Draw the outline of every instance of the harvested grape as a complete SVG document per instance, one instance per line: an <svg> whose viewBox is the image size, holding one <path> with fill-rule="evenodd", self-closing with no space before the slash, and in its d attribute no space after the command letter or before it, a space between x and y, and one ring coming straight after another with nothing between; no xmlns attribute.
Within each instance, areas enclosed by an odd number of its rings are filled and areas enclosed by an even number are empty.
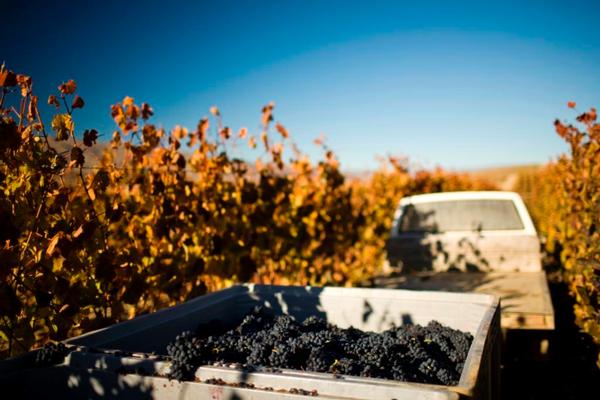
<svg viewBox="0 0 600 400"><path fill-rule="evenodd" d="M215 330L203 325L198 332L183 332L166 348L172 362L170 378L180 380L193 379L195 370L202 365L217 363L237 363L250 370L257 368L292 369L308 371L447 385L457 385L473 338L471 334L447 327L434 320L425 326L406 325L389 329L380 333L361 331L352 327L345 329L333 325L322 319L312 316L300 323L288 315L276 316L267 308L257 308L243 318L238 326L221 334L216 334Z"/></svg>

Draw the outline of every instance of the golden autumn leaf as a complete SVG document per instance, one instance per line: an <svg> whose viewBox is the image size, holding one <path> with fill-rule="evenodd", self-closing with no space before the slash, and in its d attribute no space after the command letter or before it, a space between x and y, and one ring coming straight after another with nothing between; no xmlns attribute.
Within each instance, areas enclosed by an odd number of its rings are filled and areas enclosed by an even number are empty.
<svg viewBox="0 0 600 400"><path fill-rule="evenodd" d="M238 136L239 138L244 139L247 135L248 131L247 128L243 127L239 130Z"/></svg>
<svg viewBox="0 0 600 400"><path fill-rule="evenodd" d="M179 125L176 125L172 131L172 136L178 140L179 140L187 136L188 133L187 128L183 127Z"/></svg>
<svg viewBox="0 0 600 400"><path fill-rule="evenodd" d="M567 104L569 108L574 108L576 107L576 103L573 101L569 101Z"/></svg>
<svg viewBox="0 0 600 400"><path fill-rule="evenodd" d="M124 108L134 105L134 100L132 97L126 96L122 101L121 103Z"/></svg>
<svg viewBox="0 0 600 400"><path fill-rule="evenodd" d="M219 117L221 115L219 110L216 106L212 106L211 108L210 106L210 113L217 117Z"/></svg>
<svg viewBox="0 0 600 400"><path fill-rule="evenodd" d="M140 109L137 105L133 104L126 106L125 113L125 115L129 118L133 120L137 120L140 115Z"/></svg>
<svg viewBox="0 0 600 400"><path fill-rule="evenodd" d="M73 131L74 125L71 116L68 114L58 114L54 116L52 121L51 126L53 130L56 134L56 141L63 141L68 139Z"/></svg>

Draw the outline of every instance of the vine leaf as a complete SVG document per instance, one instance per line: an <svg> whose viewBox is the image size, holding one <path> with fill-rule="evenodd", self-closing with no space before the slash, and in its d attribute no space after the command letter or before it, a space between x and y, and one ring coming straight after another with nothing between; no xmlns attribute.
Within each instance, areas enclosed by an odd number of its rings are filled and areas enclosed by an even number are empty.
<svg viewBox="0 0 600 400"><path fill-rule="evenodd" d="M98 132L94 129L90 129L92 130L85 130L84 132L84 136L83 141L85 146L91 147L95 144L98 137Z"/></svg>
<svg viewBox="0 0 600 400"><path fill-rule="evenodd" d="M72 107L74 109L83 108L85 103L83 99L79 96L75 96L74 100L73 98Z"/></svg>
<svg viewBox="0 0 600 400"><path fill-rule="evenodd" d="M84 165L85 159L82 149L76 146L74 146L71 150L71 161L75 166L80 167Z"/></svg>
<svg viewBox="0 0 600 400"><path fill-rule="evenodd" d="M58 114L54 116L52 121L51 126L53 130L56 134L56 141L62 141L67 140L70 136L70 135L74 128L74 125L71 116L68 114Z"/></svg>
<svg viewBox="0 0 600 400"><path fill-rule="evenodd" d="M75 81L71 79L65 83L62 83L58 88L60 92L64 95L68 94L72 94L76 91L77 85Z"/></svg>

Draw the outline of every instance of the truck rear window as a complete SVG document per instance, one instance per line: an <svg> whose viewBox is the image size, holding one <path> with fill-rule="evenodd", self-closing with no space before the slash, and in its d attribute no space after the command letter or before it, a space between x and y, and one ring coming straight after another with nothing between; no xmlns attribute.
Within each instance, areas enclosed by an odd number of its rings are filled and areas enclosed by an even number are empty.
<svg viewBox="0 0 600 400"><path fill-rule="evenodd" d="M524 227L514 203L510 200L494 200L475 199L471 200L453 200L412 204L405 206L399 222L399 233L414 232L426 232L433 233L455 231L515 230L522 230Z"/></svg>

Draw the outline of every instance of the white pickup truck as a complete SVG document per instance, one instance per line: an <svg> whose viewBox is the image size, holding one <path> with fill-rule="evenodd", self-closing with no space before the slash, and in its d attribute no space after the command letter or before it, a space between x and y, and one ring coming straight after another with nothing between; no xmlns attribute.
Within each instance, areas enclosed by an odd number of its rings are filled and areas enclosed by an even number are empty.
<svg viewBox="0 0 600 400"><path fill-rule="evenodd" d="M392 229L386 248L392 275L376 279L373 283L378 286L426 290L438 290L491 293L501 297L502 313L502 327L506 329L522 329L549 330L554 328L554 314L545 274L541 265L540 243L534 226L520 195L510 192L481 191L477 192L448 192L410 196L402 199L396 212Z"/></svg>

